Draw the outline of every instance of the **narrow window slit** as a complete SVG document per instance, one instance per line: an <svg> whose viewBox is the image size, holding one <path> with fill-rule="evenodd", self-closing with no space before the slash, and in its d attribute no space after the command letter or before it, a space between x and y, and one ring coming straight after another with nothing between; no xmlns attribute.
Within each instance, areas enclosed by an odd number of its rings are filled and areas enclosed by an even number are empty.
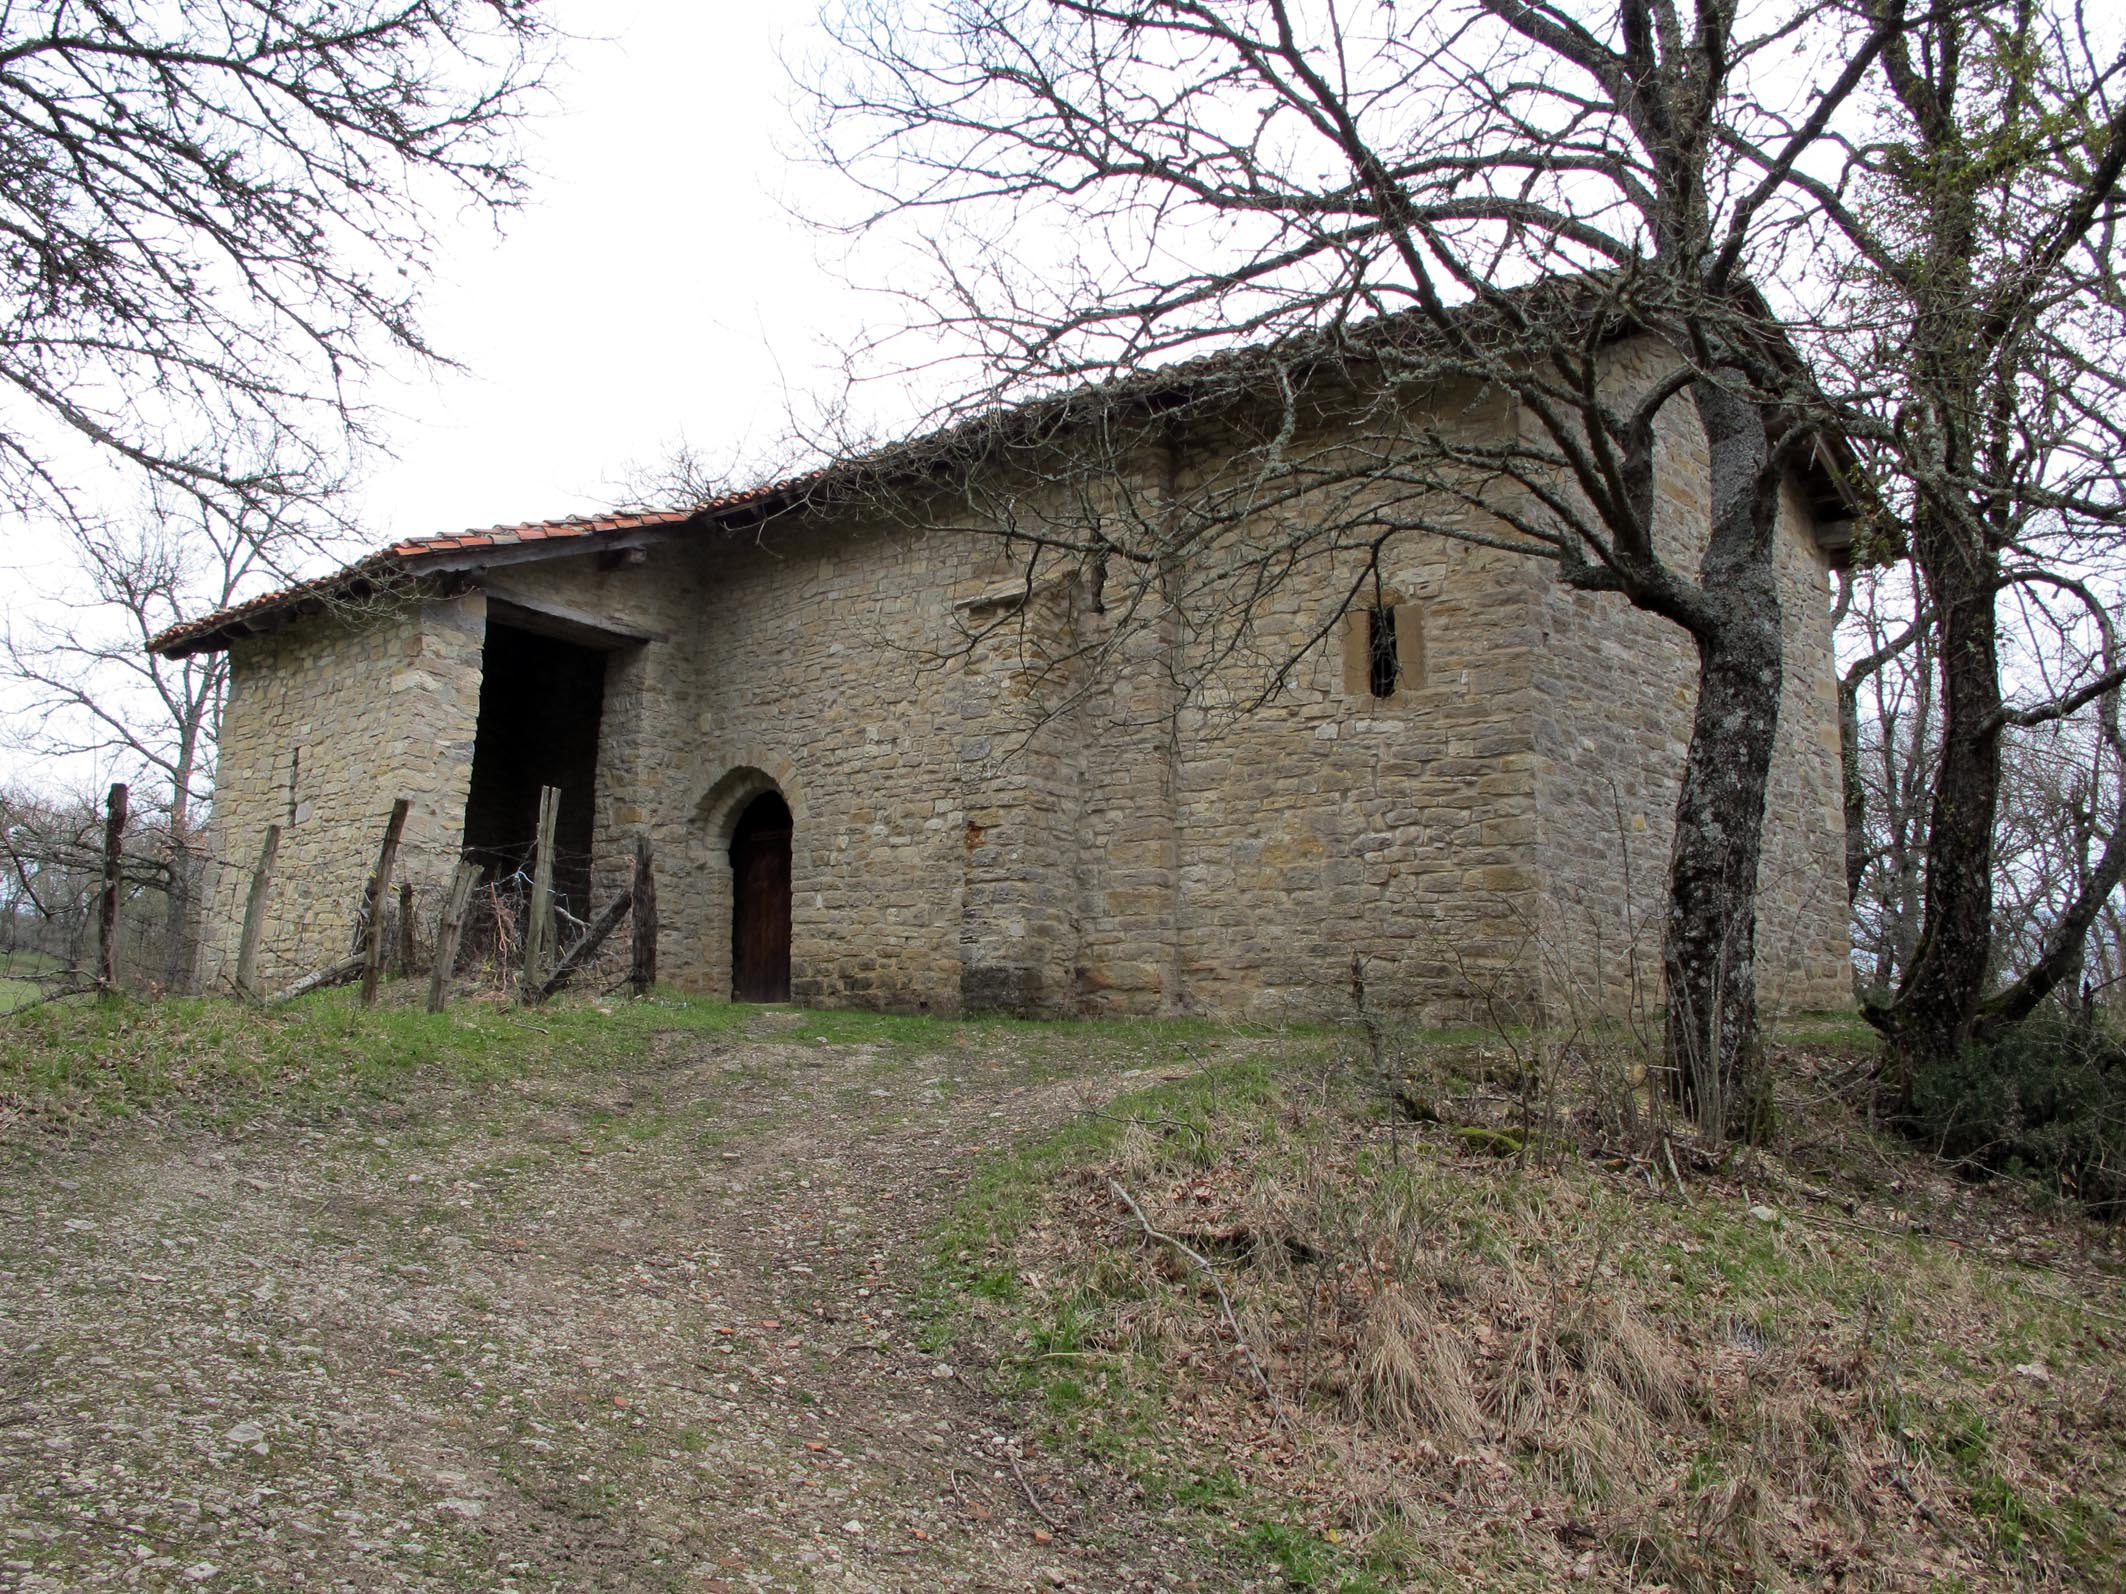
<svg viewBox="0 0 2126 1594"><path fill-rule="evenodd" d="M1371 695L1377 698L1388 698L1396 692L1400 674L1400 660L1397 646L1395 609L1384 605L1377 605L1368 611L1368 676Z"/></svg>

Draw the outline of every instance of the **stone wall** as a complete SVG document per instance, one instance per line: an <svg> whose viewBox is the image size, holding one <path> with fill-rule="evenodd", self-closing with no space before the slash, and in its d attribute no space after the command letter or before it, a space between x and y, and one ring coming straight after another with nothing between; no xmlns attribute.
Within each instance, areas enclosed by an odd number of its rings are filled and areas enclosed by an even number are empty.
<svg viewBox="0 0 2126 1594"><path fill-rule="evenodd" d="M739 809L770 781L781 789L793 812L792 975L797 1001L953 1011L960 1003L969 822L960 769L978 755L966 717L982 711L966 698L953 652L952 601L970 591L976 548L966 540L851 519L832 524L784 525L765 540L714 533L687 548L704 584L686 668L687 735L661 751L682 777L678 801L653 808L683 858L683 872L659 881L666 934L659 959L682 982L715 992L729 989L730 876L725 850Z"/></svg>
<svg viewBox="0 0 2126 1594"><path fill-rule="evenodd" d="M1799 494L1790 487L1780 550L1779 574L1785 639L1784 684L1772 774L1761 872L1758 947L1762 999L1775 1010L1820 1011L1848 1008L1854 1003L1849 914L1845 890L1843 790L1837 712L1830 562L1807 529L1815 523Z"/></svg>
<svg viewBox="0 0 2126 1594"><path fill-rule="evenodd" d="M250 872L271 823L283 830L260 956L260 979L270 985L301 976L350 950L358 901L395 799L411 800L403 841L404 875L426 886L449 877L461 832L477 713L486 599L472 593L445 602L412 600L308 617L282 630L234 644L209 835L213 869L204 927L202 976L207 989L225 989L232 980Z"/></svg>
<svg viewBox="0 0 2126 1594"><path fill-rule="evenodd" d="M1512 1004L1526 993L1519 957L1543 887L1532 857L1536 781L1530 697L1534 679L1528 564L1510 555L1452 542L1411 538L1390 549L1384 579L1423 628L1424 677L1379 700L1346 682L1340 634L1315 643L1272 701L1244 712L1192 709L1181 723L1182 984L1184 1005L1216 1010L1319 1012L1345 1000L1352 958L1359 958L1373 996L1445 1021L1468 1017L1488 990ZM1348 586L1348 570L1334 565L1276 595L1268 618L1291 644L1318 630Z"/></svg>

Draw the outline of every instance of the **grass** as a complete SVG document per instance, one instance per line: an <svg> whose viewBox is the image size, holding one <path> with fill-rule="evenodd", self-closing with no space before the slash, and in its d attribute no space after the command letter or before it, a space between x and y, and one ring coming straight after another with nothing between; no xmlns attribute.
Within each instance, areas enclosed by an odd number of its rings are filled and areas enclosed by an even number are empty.
<svg viewBox="0 0 2126 1594"><path fill-rule="evenodd" d="M561 1002L531 1010L500 1004L462 1004L437 1015L400 1003L363 1010L349 992L333 992L262 1010L219 998L138 1002L124 997L44 1006L0 1021L0 1105L46 1121L80 1121L181 1104L237 1118L272 1107L300 1114L326 1112L358 1101L396 1098L418 1078L474 1083L515 1076L537 1068L597 1069L637 1056L662 1035L736 1033L753 1011L724 1003L679 998L603 1004Z"/></svg>
<svg viewBox="0 0 2126 1594"><path fill-rule="evenodd" d="M1976 1195L1796 1077L1784 1106L1790 1152L1751 1153L1679 1185L1649 1157L1581 1130L1617 1118L1546 1082L1552 1129L1520 1155L1473 1154L1460 1119L1499 1088L1466 1066L1472 1040L1415 1037L1466 1083L1424 1081L1442 1121L1384 1136L1378 1092L1275 1047L1129 1097L1052 1138L993 1157L938 1240L930 1275L932 1342L978 1339L996 1358L1003 1387L1051 1443L1119 1467L1200 1533L1305 1589L1667 1584L1678 1589L1800 1585L1835 1573L1861 1588L1960 1576L1971 1586L2126 1586L2126 1418L2118 1414L2126 1296L2111 1237L2002 1188ZM1208 1255L1289 1421L1276 1421L1197 1264L1144 1240L1106 1185L1130 1188L1156 1225ZM1825 1021L1799 1033L1811 1048L1857 1044L1851 1027ZM2061 1258L2059 1267L2023 1266L2022 1252ZM1825 1189L1849 1163L1866 1174Z"/></svg>
<svg viewBox="0 0 2126 1594"><path fill-rule="evenodd" d="M1010 1054L1039 1075L1083 1067L1089 1056L1115 1068L1181 1064L1228 1032L1198 1020L1061 1023L1000 1018L957 1021L928 1015L765 1008L673 994L644 1001L567 999L529 1010L506 1002L461 1002L439 1015L424 1011L410 988L388 986L379 1006L363 1010L350 990L319 993L282 1006L254 1007L223 998L140 1000L79 998L0 1018L0 1107L46 1122L78 1122L176 1106L237 1118L268 1109L315 1114L360 1101L396 1099L418 1079L474 1084L551 1068L598 1070L638 1057L662 1037L740 1034L765 1019L778 1042L873 1049L888 1070L924 1057Z"/></svg>
<svg viewBox="0 0 2126 1594"><path fill-rule="evenodd" d="M172 1109L230 1120L269 1110L306 1118L441 1085L622 1066L669 1037L739 1035L758 1025L784 1044L863 1048L866 1071L921 1068L1140 1071L1146 1083L1051 1135L994 1149L930 1244L920 1336L927 1349L977 1341L1024 1420L1057 1447L1118 1469L1205 1542L1298 1588L1362 1594L1393 1588L1666 1582L1677 1589L1815 1582L1841 1566L1849 1587L1886 1586L1925 1569L1968 1585L2126 1585L2126 1419L2118 1414L2126 1287L2068 1213L2035 1214L2014 1190L1975 1195L1861 1121L1790 1059L1785 1145L1678 1178L1672 1154L1613 1133L1653 1113L1627 1068L1562 1079L1567 1050L1467 1032L1398 1036L1397 1086L1436 1120L1383 1132L1387 1095L1332 1032L1243 1032L1194 1021L1063 1024L751 1008L697 999L362 1009L343 991L264 1011L212 1000L54 1004L0 1020L0 1112L60 1124ZM1143 1239L1108 1187L1129 1188L1155 1224L1208 1255L1289 1421L1276 1422L1199 1266ZM618 1145L644 1125L597 1111L569 1132L570 1145ZM1866 1039L1835 1018L1789 1031L1790 1044L1835 1051ZM1587 1094L1596 1078L1640 1092L1628 1111Z"/></svg>
<svg viewBox="0 0 2126 1594"><path fill-rule="evenodd" d="M0 955L0 1015L36 1000L47 992L42 979L64 967L58 959L37 952L17 951Z"/></svg>

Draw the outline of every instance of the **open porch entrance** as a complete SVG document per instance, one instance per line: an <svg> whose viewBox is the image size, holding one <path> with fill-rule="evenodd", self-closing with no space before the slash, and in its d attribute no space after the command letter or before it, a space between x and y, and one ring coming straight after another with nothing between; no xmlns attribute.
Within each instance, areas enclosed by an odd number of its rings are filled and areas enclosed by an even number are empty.
<svg viewBox="0 0 2126 1594"><path fill-rule="evenodd" d="M555 621L520 606L491 602L485 640L478 718L464 824L464 847L489 880L503 880L532 867L541 787L552 786L560 791L552 881L558 906L581 920L590 914L600 736L608 660L612 652L640 641Z"/></svg>

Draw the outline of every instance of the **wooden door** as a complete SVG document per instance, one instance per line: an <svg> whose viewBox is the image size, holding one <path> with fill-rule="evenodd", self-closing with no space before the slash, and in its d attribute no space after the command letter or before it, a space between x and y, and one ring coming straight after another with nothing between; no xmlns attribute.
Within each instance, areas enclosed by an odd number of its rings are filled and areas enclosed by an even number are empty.
<svg viewBox="0 0 2126 1594"><path fill-rule="evenodd" d="M729 851L733 873L733 1000L744 1002L781 1002L790 999L791 867L792 814L778 793L767 792L754 799L740 816Z"/></svg>

